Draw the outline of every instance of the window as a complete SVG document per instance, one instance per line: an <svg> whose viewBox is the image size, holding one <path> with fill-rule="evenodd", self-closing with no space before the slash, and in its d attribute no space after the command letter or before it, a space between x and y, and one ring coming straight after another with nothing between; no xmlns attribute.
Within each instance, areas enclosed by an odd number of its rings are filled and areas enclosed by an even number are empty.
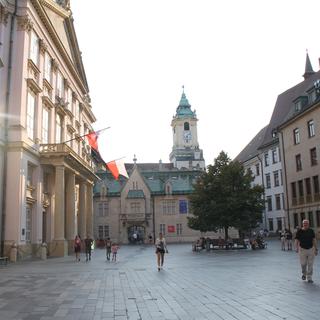
<svg viewBox="0 0 320 320"><path fill-rule="evenodd" d="M277 151L278 150L274 149L272 151L272 158L273 164L277 163L278 161L278 156Z"/></svg>
<svg viewBox="0 0 320 320"><path fill-rule="evenodd" d="M279 182L279 175L278 171L274 171L273 173L274 177L274 186L276 187L280 185Z"/></svg>
<svg viewBox="0 0 320 320"><path fill-rule="evenodd" d="M281 185L283 185L282 171L282 169L278 170L280 171L280 175Z"/></svg>
<svg viewBox="0 0 320 320"><path fill-rule="evenodd" d="M163 214L167 214L167 215L171 214L175 214L176 212L175 204L175 200L165 200L162 202L163 206Z"/></svg>
<svg viewBox="0 0 320 320"><path fill-rule="evenodd" d="M296 183L294 182L292 182L291 185L292 198L296 198L297 197L296 188Z"/></svg>
<svg viewBox="0 0 320 320"><path fill-rule="evenodd" d="M265 167L269 166L269 157L268 153L265 153L264 155Z"/></svg>
<svg viewBox="0 0 320 320"><path fill-rule="evenodd" d="M103 227L104 226L100 225L98 227L98 237L99 239L103 239Z"/></svg>
<svg viewBox="0 0 320 320"><path fill-rule="evenodd" d="M176 228L177 235L181 235L182 233L182 224L178 224L177 223Z"/></svg>
<svg viewBox="0 0 320 320"><path fill-rule="evenodd" d="M44 144L48 144L48 135L49 129L48 131L49 123L49 111L45 108L43 108L42 111L42 143Z"/></svg>
<svg viewBox="0 0 320 320"><path fill-rule="evenodd" d="M161 232L164 236L165 234L165 224L160 224L160 228L159 232Z"/></svg>
<svg viewBox="0 0 320 320"><path fill-rule="evenodd" d="M303 185L303 181L301 179L300 181L299 179L298 184L299 197L303 197L304 195Z"/></svg>
<svg viewBox="0 0 320 320"><path fill-rule="evenodd" d="M313 212L311 211L309 211L308 214L309 225L312 229L314 226Z"/></svg>
<svg viewBox="0 0 320 320"><path fill-rule="evenodd" d="M316 217L317 227L320 227L320 210L317 210L316 213Z"/></svg>
<svg viewBox="0 0 320 320"><path fill-rule="evenodd" d="M311 162L311 166L317 165L317 155L316 148L312 148L311 150L310 148L310 156Z"/></svg>
<svg viewBox="0 0 320 320"><path fill-rule="evenodd" d="M66 99L67 105L68 110L72 112L72 92L71 88L68 88L66 91L67 95Z"/></svg>
<svg viewBox="0 0 320 320"><path fill-rule="evenodd" d="M75 119L78 121L80 121L80 114L79 105L79 101L77 100L75 100L75 112L74 110L75 114Z"/></svg>
<svg viewBox="0 0 320 320"><path fill-rule="evenodd" d="M134 202L130 203L130 205L131 213L141 213L141 207L139 202Z"/></svg>
<svg viewBox="0 0 320 320"><path fill-rule="evenodd" d="M258 164L256 164L255 168L256 166L256 176L259 176L260 174L260 165Z"/></svg>
<svg viewBox="0 0 320 320"><path fill-rule="evenodd" d="M60 115L56 114L56 143L61 143L62 141L62 123Z"/></svg>
<svg viewBox="0 0 320 320"><path fill-rule="evenodd" d="M179 213L182 214L187 214L188 212L188 204L187 200L179 200Z"/></svg>
<svg viewBox="0 0 320 320"><path fill-rule="evenodd" d="M27 204L26 211L26 231L25 229L26 242L30 243L31 242L32 226L32 207L28 205Z"/></svg>
<svg viewBox="0 0 320 320"><path fill-rule="evenodd" d="M64 80L62 75L59 71L57 74L56 94L58 97L63 98L64 84Z"/></svg>
<svg viewBox="0 0 320 320"><path fill-rule="evenodd" d="M299 129L297 128L293 130L294 144L299 144L300 142L300 136Z"/></svg>
<svg viewBox="0 0 320 320"><path fill-rule="evenodd" d="M38 65L39 57L39 39L37 35L36 35L34 31L31 31L30 44L30 58L34 63L34 64Z"/></svg>
<svg viewBox="0 0 320 320"><path fill-rule="evenodd" d="M282 218L277 218L277 228L278 230L282 230Z"/></svg>
<svg viewBox="0 0 320 320"><path fill-rule="evenodd" d="M281 210L281 196L280 194L276 194L275 196L276 204L276 210Z"/></svg>
<svg viewBox="0 0 320 320"><path fill-rule="evenodd" d="M315 133L314 122L315 121L312 120L308 121L308 134L309 138L315 136Z"/></svg>
<svg viewBox="0 0 320 320"><path fill-rule="evenodd" d="M305 180L306 192L307 195L311 195L311 180L310 178L306 178Z"/></svg>
<svg viewBox="0 0 320 320"><path fill-rule="evenodd" d="M271 181L270 174L269 173L265 175L266 179L266 188L271 188Z"/></svg>
<svg viewBox="0 0 320 320"><path fill-rule="evenodd" d="M28 164L27 171L27 186L33 186L33 181L34 167L32 165Z"/></svg>
<svg viewBox="0 0 320 320"><path fill-rule="evenodd" d="M272 197L271 196L267 196L267 209L268 211L272 211Z"/></svg>
<svg viewBox="0 0 320 320"><path fill-rule="evenodd" d="M274 231L273 219L271 218L268 219L269 225L269 231Z"/></svg>
<svg viewBox="0 0 320 320"><path fill-rule="evenodd" d="M301 225L302 225L302 221L305 220L305 214L306 213L302 212L300 214Z"/></svg>
<svg viewBox="0 0 320 320"><path fill-rule="evenodd" d="M301 155L299 154L297 155L296 156L296 171L300 171L302 170L302 166Z"/></svg>
<svg viewBox="0 0 320 320"><path fill-rule="evenodd" d="M44 63L44 76L46 80L50 83L51 83L51 78L52 60L50 56L47 52L45 52Z"/></svg>
<svg viewBox="0 0 320 320"><path fill-rule="evenodd" d="M184 125L184 131L189 131L190 130L190 126L188 122L185 122Z"/></svg>
<svg viewBox="0 0 320 320"><path fill-rule="evenodd" d="M105 202L99 202L98 205L98 209L99 217L103 217L108 215L108 202L104 201Z"/></svg>
<svg viewBox="0 0 320 320"><path fill-rule="evenodd" d="M319 180L318 176L313 176L313 185L314 193L317 194L319 193Z"/></svg>
<svg viewBox="0 0 320 320"><path fill-rule="evenodd" d="M104 225L104 237L105 239L109 237L109 225Z"/></svg>
<svg viewBox="0 0 320 320"><path fill-rule="evenodd" d="M297 228L299 226L298 215L297 213L294 213L294 228Z"/></svg>
<svg viewBox="0 0 320 320"><path fill-rule="evenodd" d="M35 95L30 91L28 91L27 102L27 134L29 138L33 140L34 138L34 128L35 118L34 120L35 114Z"/></svg>

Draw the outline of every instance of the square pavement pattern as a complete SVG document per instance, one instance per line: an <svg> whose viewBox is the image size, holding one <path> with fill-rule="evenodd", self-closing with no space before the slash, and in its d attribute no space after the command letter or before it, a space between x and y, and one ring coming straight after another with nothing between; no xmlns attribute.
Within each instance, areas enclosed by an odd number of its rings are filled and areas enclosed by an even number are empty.
<svg viewBox="0 0 320 320"><path fill-rule="evenodd" d="M67 319L100 320L104 319L187 320L217 319L232 320L278 320L283 319L320 320L320 273L319 256L315 259L313 285L302 281L298 256L294 251L280 251L280 243L276 240L268 241L268 248L264 250L240 250L201 252L191 252L191 244L168 245L169 253L165 257L164 269L158 272L156 264L156 258L153 246L123 246L118 250L118 262L106 261L104 249L94 249L91 261L86 262L83 255L80 262L75 262L75 257L54 258L43 261L27 261L0 267L0 320L50 320Z"/></svg>

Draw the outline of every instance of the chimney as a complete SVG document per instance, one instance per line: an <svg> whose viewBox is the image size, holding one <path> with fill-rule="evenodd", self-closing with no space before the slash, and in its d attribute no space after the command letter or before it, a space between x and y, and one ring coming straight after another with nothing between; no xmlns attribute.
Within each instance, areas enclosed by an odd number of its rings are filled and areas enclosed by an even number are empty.
<svg viewBox="0 0 320 320"><path fill-rule="evenodd" d="M162 165L162 161L160 158L159 163L159 171L162 170L163 166Z"/></svg>

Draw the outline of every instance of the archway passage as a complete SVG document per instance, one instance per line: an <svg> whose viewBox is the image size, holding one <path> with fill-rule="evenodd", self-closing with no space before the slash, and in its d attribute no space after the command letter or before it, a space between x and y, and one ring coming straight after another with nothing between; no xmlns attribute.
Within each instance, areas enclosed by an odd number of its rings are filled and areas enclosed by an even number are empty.
<svg viewBox="0 0 320 320"><path fill-rule="evenodd" d="M142 244L144 243L145 235L145 227L140 225L131 225L133 226L129 226L127 230L128 232L128 239L129 243L134 244Z"/></svg>

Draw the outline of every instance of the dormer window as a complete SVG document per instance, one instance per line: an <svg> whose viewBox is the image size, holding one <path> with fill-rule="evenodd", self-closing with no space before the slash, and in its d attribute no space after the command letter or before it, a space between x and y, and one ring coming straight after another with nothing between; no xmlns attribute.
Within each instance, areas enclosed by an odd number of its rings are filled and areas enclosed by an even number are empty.
<svg viewBox="0 0 320 320"><path fill-rule="evenodd" d="M293 101L294 105L294 108L295 112L298 112L302 110L302 108L304 108L308 103L308 97L306 96L299 96L298 98Z"/></svg>
<svg viewBox="0 0 320 320"><path fill-rule="evenodd" d="M166 182L165 191L166 196L167 195L171 195L172 193L172 186L170 182L168 182L167 184Z"/></svg>

